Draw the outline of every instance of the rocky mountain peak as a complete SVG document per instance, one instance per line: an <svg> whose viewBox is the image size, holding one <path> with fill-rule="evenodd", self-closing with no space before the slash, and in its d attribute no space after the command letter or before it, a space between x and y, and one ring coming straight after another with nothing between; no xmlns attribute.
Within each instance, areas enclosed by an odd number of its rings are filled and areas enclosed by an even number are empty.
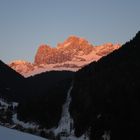
<svg viewBox="0 0 140 140"><path fill-rule="evenodd" d="M41 45L40 45L37 51L37 52L42 54L43 52L43 54L46 53L47 53L52 50L52 47L48 46L50 45L43 44Z"/></svg>
<svg viewBox="0 0 140 140"><path fill-rule="evenodd" d="M49 45L43 44L41 45L40 45L35 56L35 64L44 64L45 63L46 65L46 60L45 57L46 59L46 54L49 55L53 53L53 47L52 49Z"/></svg>
<svg viewBox="0 0 140 140"><path fill-rule="evenodd" d="M79 37L72 35L74 36L69 36L66 40L65 42L78 42L79 44L84 42L88 43L88 41L86 39Z"/></svg>
<svg viewBox="0 0 140 140"><path fill-rule="evenodd" d="M82 55L88 55L91 51L95 50L94 49L93 45L92 45L86 40L85 39L74 36L70 36L63 42L58 44L56 48L51 48L47 45L41 45L38 50L35 57L35 64L51 64L62 63L67 61L71 61L73 58L78 57Z"/></svg>
<svg viewBox="0 0 140 140"><path fill-rule="evenodd" d="M28 62L19 60L14 62L10 63L10 66L18 72L24 75L30 71L30 73L33 71L37 71L37 69L42 69L44 68L50 70L57 70L66 69L66 70L70 68L71 70L75 71L90 63L90 62L99 60L102 57L106 55L119 48L120 48L120 45L118 44L107 43L96 47L89 43L86 39L75 36L69 36L64 42L60 43L55 47L53 48L46 44L44 44L40 45L35 56L34 63L32 64Z"/></svg>
<svg viewBox="0 0 140 140"><path fill-rule="evenodd" d="M86 47L90 48L93 47L86 39L75 36L71 36L69 37L62 43L58 43L57 48L66 48L69 49L67 48L72 49L77 49L88 48Z"/></svg>

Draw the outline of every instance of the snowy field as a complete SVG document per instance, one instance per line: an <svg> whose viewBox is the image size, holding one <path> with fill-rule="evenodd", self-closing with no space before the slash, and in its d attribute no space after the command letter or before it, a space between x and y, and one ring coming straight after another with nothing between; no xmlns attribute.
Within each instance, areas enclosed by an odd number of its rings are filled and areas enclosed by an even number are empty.
<svg viewBox="0 0 140 140"><path fill-rule="evenodd" d="M0 126L0 140L47 140L47 139L36 136L29 134L25 133L15 130L7 128Z"/></svg>

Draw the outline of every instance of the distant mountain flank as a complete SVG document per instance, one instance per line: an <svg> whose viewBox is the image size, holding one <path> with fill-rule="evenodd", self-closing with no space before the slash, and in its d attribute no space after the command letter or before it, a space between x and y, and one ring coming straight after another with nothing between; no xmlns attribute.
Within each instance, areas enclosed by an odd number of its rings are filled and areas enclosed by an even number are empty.
<svg viewBox="0 0 140 140"><path fill-rule="evenodd" d="M14 61L9 64L9 66L21 74L26 77L32 75L46 71L55 70L67 70L76 71L78 70L84 66L92 62L92 61L96 61L100 59L102 57L110 53L119 48L120 48L120 45L118 44L107 43L99 46L95 46L91 44L85 39L74 36L69 36L64 42L60 43L59 42L55 48L50 47L49 45L43 44L45 45L40 45L38 49L34 59L34 63L30 63L25 61L19 60Z"/></svg>

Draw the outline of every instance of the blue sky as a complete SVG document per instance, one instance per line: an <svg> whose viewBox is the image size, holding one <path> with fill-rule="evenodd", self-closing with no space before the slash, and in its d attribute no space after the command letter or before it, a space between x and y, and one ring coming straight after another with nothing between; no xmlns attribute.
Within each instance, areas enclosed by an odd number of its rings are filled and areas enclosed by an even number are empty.
<svg viewBox="0 0 140 140"><path fill-rule="evenodd" d="M48 44L53 47L55 47L57 43L62 42L70 35L74 35L86 38L88 41L94 45L98 45L106 42L119 43L123 44L124 43L132 38L140 28L140 0L0 0L0 59L7 63L13 60L19 59L23 59L28 61L33 62L35 53L36 53L37 49L40 44Z"/></svg>

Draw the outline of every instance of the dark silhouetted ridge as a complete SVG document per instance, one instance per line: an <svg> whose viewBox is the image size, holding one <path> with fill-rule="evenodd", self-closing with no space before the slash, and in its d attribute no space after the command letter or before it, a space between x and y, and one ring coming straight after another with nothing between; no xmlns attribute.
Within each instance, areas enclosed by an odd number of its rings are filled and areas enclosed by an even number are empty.
<svg viewBox="0 0 140 140"><path fill-rule="evenodd" d="M139 136L140 113L139 109L140 103L140 97L139 93L140 89L140 81L139 83L140 75L140 54L139 56L140 50L140 32L138 32L136 36L130 41L125 44L119 49L108 55L108 56L104 57L97 62L92 63L80 70L76 73L73 88L71 93L72 101L70 107L70 111L72 116L74 120L75 130L75 134L78 136L82 135L84 132L89 131L91 139L100 140L105 133L111 136L111 140L126 140L124 139L131 140L136 140Z"/></svg>

